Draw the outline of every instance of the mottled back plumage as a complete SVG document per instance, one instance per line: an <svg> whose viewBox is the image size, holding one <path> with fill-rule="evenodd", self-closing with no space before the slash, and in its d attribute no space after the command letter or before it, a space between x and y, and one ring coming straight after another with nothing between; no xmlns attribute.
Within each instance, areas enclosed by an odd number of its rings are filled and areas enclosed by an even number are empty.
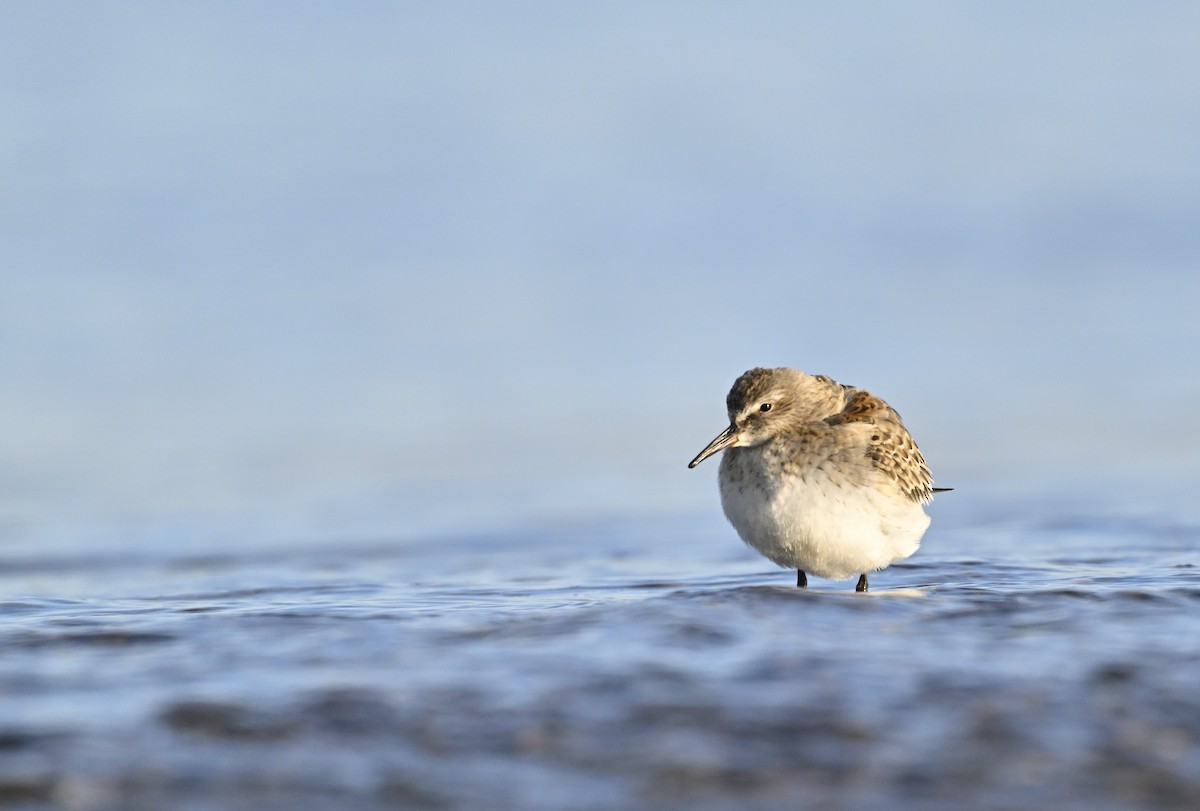
<svg viewBox="0 0 1200 811"><path fill-rule="evenodd" d="M869 425L878 429L871 432L865 452L877 468L895 481L902 491L914 502L924 504L932 500L932 476L921 453L904 425L898 412L881 399L864 390L849 386L843 386L846 397L846 405L841 411L826 418L825 422L834 427L858 423Z"/></svg>

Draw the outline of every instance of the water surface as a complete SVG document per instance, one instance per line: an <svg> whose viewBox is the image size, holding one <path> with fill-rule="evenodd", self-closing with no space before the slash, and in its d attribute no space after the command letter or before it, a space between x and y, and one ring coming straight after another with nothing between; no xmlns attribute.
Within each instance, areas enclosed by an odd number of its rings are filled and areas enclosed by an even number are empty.
<svg viewBox="0 0 1200 811"><path fill-rule="evenodd" d="M853 584L815 580L808 591L739 545L728 528L705 517L659 516L542 526L508 534L170 551L163 547L108 553L67 547L40 554L11 548L4 556L0 613L0 804L33 809L702 808L1195 808L1200 802L1200 725L1197 528L1147 519L1002 521L953 517L931 533L919 555L874 577L869 595L854 595Z"/></svg>

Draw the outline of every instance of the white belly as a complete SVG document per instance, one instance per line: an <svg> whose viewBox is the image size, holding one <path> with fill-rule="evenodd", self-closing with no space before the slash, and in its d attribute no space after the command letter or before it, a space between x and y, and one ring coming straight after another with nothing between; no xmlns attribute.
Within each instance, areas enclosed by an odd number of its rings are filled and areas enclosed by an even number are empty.
<svg viewBox="0 0 1200 811"><path fill-rule="evenodd" d="M931 520L919 505L902 496L830 475L820 469L811 469L782 481L775 489L760 487L754 477L728 476L724 464L720 480L723 511L744 542L780 566L799 569L822 578L841 580L880 569L914 554Z"/></svg>

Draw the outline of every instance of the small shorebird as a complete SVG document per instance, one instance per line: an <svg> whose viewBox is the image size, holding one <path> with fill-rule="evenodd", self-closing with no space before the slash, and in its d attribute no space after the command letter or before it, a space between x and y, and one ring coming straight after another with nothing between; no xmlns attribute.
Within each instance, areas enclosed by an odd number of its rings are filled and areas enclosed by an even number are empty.
<svg viewBox="0 0 1200 811"><path fill-rule="evenodd" d="M797 569L797 587L807 587L806 573L838 581L860 574L855 591L868 591L867 575L913 555L930 521L923 508L940 489L933 488L931 473L897 412L881 399L864 390L789 368L754 368L737 378L726 399L730 425L689 463L689 469L724 449L718 475L723 511L744 542L780 566Z"/></svg>

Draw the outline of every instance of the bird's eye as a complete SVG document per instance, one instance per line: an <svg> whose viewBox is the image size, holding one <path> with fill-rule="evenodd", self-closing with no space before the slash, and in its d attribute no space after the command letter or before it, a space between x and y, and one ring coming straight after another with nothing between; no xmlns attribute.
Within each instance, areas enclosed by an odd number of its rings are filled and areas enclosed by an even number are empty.
<svg viewBox="0 0 1200 811"><path fill-rule="evenodd" d="M760 412L766 412L770 411L772 407L772 403L764 403L760 405Z"/></svg>

